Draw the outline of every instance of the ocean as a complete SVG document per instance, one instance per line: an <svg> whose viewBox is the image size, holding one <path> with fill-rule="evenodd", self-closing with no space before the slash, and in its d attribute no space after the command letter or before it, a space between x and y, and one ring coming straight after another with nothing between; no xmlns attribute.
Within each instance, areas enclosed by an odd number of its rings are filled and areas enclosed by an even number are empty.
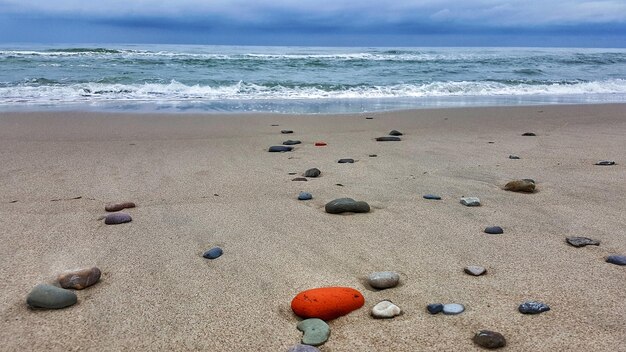
<svg viewBox="0 0 626 352"><path fill-rule="evenodd" d="M86 110L109 111L333 113L353 113L416 108L476 106L626 102L626 49L526 48L350 48L154 45L21 45L0 47L0 110Z"/></svg>

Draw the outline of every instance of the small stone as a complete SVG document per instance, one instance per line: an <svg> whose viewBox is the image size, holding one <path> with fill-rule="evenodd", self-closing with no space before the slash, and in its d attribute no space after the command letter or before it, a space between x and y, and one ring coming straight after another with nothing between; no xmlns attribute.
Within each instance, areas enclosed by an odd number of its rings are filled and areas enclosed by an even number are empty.
<svg viewBox="0 0 626 352"><path fill-rule="evenodd" d="M370 207L369 204L363 201L356 201L350 198L341 198L328 202L325 206L325 212L332 214L338 214L346 212L361 213L366 213L370 211Z"/></svg>
<svg viewBox="0 0 626 352"><path fill-rule="evenodd" d="M281 130L281 134L292 134L293 132L293 130Z"/></svg>
<svg viewBox="0 0 626 352"><path fill-rule="evenodd" d="M271 124L272 127L276 127L280 125L278 124Z"/></svg>
<svg viewBox="0 0 626 352"><path fill-rule="evenodd" d="M289 146L272 146L267 150L270 152L291 152L293 149L293 147Z"/></svg>
<svg viewBox="0 0 626 352"><path fill-rule="evenodd" d="M309 200L313 198L311 193L307 192L300 192L298 196L298 200Z"/></svg>
<svg viewBox="0 0 626 352"><path fill-rule="evenodd" d="M622 266L626 265L626 256L622 255L611 255L606 258L606 262L609 263Z"/></svg>
<svg viewBox="0 0 626 352"><path fill-rule="evenodd" d="M506 340L503 335L497 332L486 330L481 330L474 335L473 340L476 344L487 349L495 349L500 348L506 346Z"/></svg>
<svg viewBox="0 0 626 352"><path fill-rule="evenodd" d="M304 176L307 177L315 178L320 176L321 175L321 171L320 170L316 168L312 168L305 171Z"/></svg>
<svg viewBox="0 0 626 352"><path fill-rule="evenodd" d="M596 246L600 245L600 242L586 237L567 237L566 239L567 243L575 247L583 247L589 245L596 245Z"/></svg>
<svg viewBox="0 0 626 352"><path fill-rule="evenodd" d="M479 276L485 274L487 270L483 267L479 266L467 266L464 268L464 272L469 275L475 276Z"/></svg>
<svg viewBox="0 0 626 352"><path fill-rule="evenodd" d="M125 223L132 221L132 219L130 215L125 213L114 213L107 215L105 218L105 224L110 225L120 224Z"/></svg>
<svg viewBox="0 0 626 352"><path fill-rule="evenodd" d="M462 197L460 201L460 203L466 206L479 206L481 205L480 200L479 198L475 197Z"/></svg>
<svg viewBox="0 0 626 352"><path fill-rule="evenodd" d="M317 318L312 318L304 320L297 324L297 329L303 332L303 336L301 342L307 345L318 346L324 344L328 340L330 333L330 328L328 324L322 320Z"/></svg>
<svg viewBox="0 0 626 352"><path fill-rule="evenodd" d="M354 163L355 161L355 160L350 158L346 158L344 159L339 159L338 163Z"/></svg>
<svg viewBox="0 0 626 352"><path fill-rule="evenodd" d="M370 154L369 157L377 157L377 154Z"/></svg>
<svg viewBox="0 0 626 352"><path fill-rule="evenodd" d="M430 314L437 314L443 311L444 307L444 305L440 303L433 303L435 304L431 304L427 305L427 309Z"/></svg>
<svg viewBox="0 0 626 352"><path fill-rule="evenodd" d="M93 268L88 268L64 273L58 276L57 280L62 288L69 289L73 289L80 290L90 286L96 283L100 279L101 275L100 269L96 267L91 267Z"/></svg>
<svg viewBox="0 0 626 352"><path fill-rule="evenodd" d="M294 145L301 144L301 141L299 140L288 140L281 143L284 145Z"/></svg>
<svg viewBox="0 0 626 352"><path fill-rule="evenodd" d="M121 202L123 203L119 203L109 204L105 206L105 210L109 212L114 212L122 210L128 208L132 208L136 207L135 203L131 202Z"/></svg>
<svg viewBox="0 0 626 352"><path fill-rule="evenodd" d="M596 163L595 164L595 165L602 166L609 166L616 165L616 162L611 160L602 160Z"/></svg>
<svg viewBox="0 0 626 352"><path fill-rule="evenodd" d="M365 119L371 120L374 118L372 117L366 117Z"/></svg>
<svg viewBox="0 0 626 352"><path fill-rule="evenodd" d="M396 130L393 130L388 133L391 136L401 136L404 134Z"/></svg>
<svg viewBox="0 0 626 352"><path fill-rule="evenodd" d="M373 307L371 311L371 315L375 318L382 319L392 318L401 314L401 309L396 305L389 301L385 300L380 302Z"/></svg>
<svg viewBox="0 0 626 352"><path fill-rule="evenodd" d="M319 142L315 142L314 145L315 146L327 146L327 143L326 142L318 141Z"/></svg>
<svg viewBox="0 0 626 352"><path fill-rule="evenodd" d="M439 200L443 199L439 196L434 194L427 194L423 196L424 199L433 200Z"/></svg>
<svg viewBox="0 0 626 352"><path fill-rule="evenodd" d="M203 257L207 259L215 259L219 257L223 254L223 250L219 247L215 247L208 250L203 253Z"/></svg>
<svg viewBox="0 0 626 352"><path fill-rule="evenodd" d="M534 180L530 179L524 179L522 180L514 180L507 183L504 187L504 189L510 191L514 192L518 192L531 193L535 191L535 185Z"/></svg>
<svg viewBox="0 0 626 352"><path fill-rule="evenodd" d="M385 271L383 272L374 272L368 276L368 284L374 288L379 289L385 289L394 287L398 285L400 278L399 274L395 272L389 271Z"/></svg>
<svg viewBox="0 0 626 352"><path fill-rule="evenodd" d="M33 288L27 297L27 303L30 307L37 308L58 309L70 306L77 302L77 297L75 293L69 290L46 284L39 284Z"/></svg>
<svg viewBox="0 0 626 352"><path fill-rule="evenodd" d="M380 142L389 141L400 141L402 140L398 137L392 136L383 136L385 137L380 137L376 138L376 141L382 141Z"/></svg>
<svg viewBox="0 0 626 352"><path fill-rule="evenodd" d="M518 309L521 313L526 314L538 314L550 310L549 306L541 302L533 301L527 301L520 305Z"/></svg>
<svg viewBox="0 0 626 352"><path fill-rule="evenodd" d="M498 226L490 226L485 228L484 232L488 234L503 234L503 230L502 227Z"/></svg>
<svg viewBox="0 0 626 352"><path fill-rule="evenodd" d="M513 159L516 160L520 159L520 157L516 155L509 155L509 159Z"/></svg>
<svg viewBox="0 0 626 352"><path fill-rule="evenodd" d="M462 313L465 309L464 305L453 303L449 304L444 304L443 309L443 313L447 315L456 315Z"/></svg>
<svg viewBox="0 0 626 352"><path fill-rule="evenodd" d="M302 177L295 177L297 178L293 178L292 181L309 181L306 178Z"/></svg>
<svg viewBox="0 0 626 352"><path fill-rule="evenodd" d="M523 133L522 136L536 136L536 134L532 132L525 132L527 133Z"/></svg>
<svg viewBox="0 0 626 352"><path fill-rule="evenodd" d="M286 352L319 352L321 351L317 348L313 346L301 344L298 344L293 346Z"/></svg>

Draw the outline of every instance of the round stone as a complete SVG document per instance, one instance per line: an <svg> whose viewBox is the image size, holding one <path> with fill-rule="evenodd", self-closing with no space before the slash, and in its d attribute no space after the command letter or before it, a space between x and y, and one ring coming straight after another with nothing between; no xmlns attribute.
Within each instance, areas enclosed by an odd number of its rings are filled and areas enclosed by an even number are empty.
<svg viewBox="0 0 626 352"><path fill-rule="evenodd" d="M298 344L291 347L286 351L289 352L319 352L321 351L317 348L313 346L302 344Z"/></svg>
<svg viewBox="0 0 626 352"><path fill-rule="evenodd" d="M284 145L294 145L301 144L301 141L299 140L288 140L281 143Z"/></svg>
<svg viewBox="0 0 626 352"><path fill-rule="evenodd" d="M385 300L380 302L373 307L371 311L371 315L375 318L381 319L385 319L392 318L399 315L401 313L401 309L396 305L389 301Z"/></svg>
<svg viewBox="0 0 626 352"><path fill-rule="evenodd" d="M622 266L626 265L626 256L622 255L611 255L606 258L606 262L609 263Z"/></svg>
<svg viewBox="0 0 626 352"><path fill-rule="evenodd" d="M449 303L451 304L444 304L443 307L443 313L449 315L456 315L462 313L465 309L464 305L453 303Z"/></svg>
<svg viewBox="0 0 626 352"><path fill-rule="evenodd" d="M573 236L571 237L567 237L566 240L567 243L575 247L583 247L589 245L596 245L596 246L600 245L600 242L586 237L579 237Z"/></svg>
<svg viewBox="0 0 626 352"><path fill-rule="evenodd" d="M528 301L521 304L518 309L521 313L526 314L538 314L550 310L550 307L548 305L541 302L535 301Z"/></svg>
<svg viewBox="0 0 626 352"><path fill-rule="evenodd" d="M273 146L269 147L268 151L271 152L289 152L293 150L293 148L294 147L281 145L282 146Z"/></svg>
<svg viewBox="0 0 626 352"><path fill-rule="evenodd" d="M332 214L338 214L346 212L359 213L366 213L370 211L370 207L369 204L363 201L356 201L350 198L341 198L328 202L325 206L325 212Z"/></svg>
<svg viewBox="0 0 626 352"><path fill-rule="evenodd" d="M304 291L295 296L291 303L291 308L296 315L303 318L318 318L324 320L331 320L347 314L362 307L365 302L363 295L358 291L352 288L346 287L325 287L321 288L317 288Z"/></svg>
<svg viewBox="0 0 626 352"><path fill-rule="evenodd" d="M307 192L300 192L298 196L298 200L309 200L313 198L311 193Z"/></svg>
<svg viewBox="0 0 626 352"><path fill-rule="evenodd" d="M503 230L502 227L498 226L490 226L485 228L484 232L488 234L503 234Z"/></svg>
<svg viewBox="0 0 626 352"><path fill-rule="evenodd" d="M27 297L27 304L31 307L35 308L58 309L64 308L72 305L77 302L77 297L75 293L69 290L46 284L39 284L33 288Z"/></svg>
<svg viewBox="0 0 626 352"><path fill-rule="evenodd" d="M349 158L343 158L345 159L340 159L339 158L338 163L353 163L356 161L353 159Z"/></svg>
<svg viewBox="0 0 626 352"><path fill-rule="evenodd" d="M113 212L120 211L127 208L132 208L136 207L136 204L132 202L124 202L120 203L115 203L106 205L105 208L106 211Z"/></svg>
<svg viewBox="0 0 626 352"><path fill-rule="evenodd" d="M388 134L392 136L401 136L404 134L396 130L393 130L388 133Z"/></svg>
<svg viewBox="0 0 626 352"><path fill-rule="evenodd" d="M219 257L223 254L223 250L219 247L214 247L208 250L203 253L203 257L209 259L215 259Z"/></svg>
<svg viewBox="0 0 626 352"><path fill-rule="evenodd" d="M385 271L383 272L374 272L368 276L368 284L374 288L379 289L385 289L394 287L398 285L400 278L399 274L395 272L389 271Z"/></svg>
<svg viewBox="0 0 626 352"><path fill-rule="evenodd" d="M58 276L57 280L62 288L69 289L73 289L80 290L90 286L96 283L101 278L101 273L100 269L96 267L91 267L93 268L88 268L64 273Z"/></svg>
<svg viewBox="0 0 626 352"><path fill-rule="evenodd" d="M382 141L380 142L391 141L400 141L402 140L398 137L392 136L383 136L385 137L380 137L376 138L376 141Z"/></svg>
<svg viewBox="0 0 626 352"><path fill-rule="evenodd" d="M307 177L315 178L320 176L321 175L321 171L317 168L312 168L305 171L304 176Z"/></svg>
<svg viewBox="0 0 626 352"><path fill-rule="evenodd" d="M489 349L495 349L500 348L506 346L506 340L503 335L497 332L486 330L481 330L474 335L473 340L476 344L484 348Z"/></svg>
<svg viewBox="0 0 626 352"><path fill-rule="evenodd" d="M516 192L530 193L534 192L536 187L534 181L530 179L525 179L521 180L514 180L507 183L504 187L504 189L509 191Z"/></svg>
<svg viewBox="0 0 626 352"><path fill-rule="evenodd" d="M327 341L330 334L330 328L328 324L324 321L320 319L316 318L313 318L304 320L297 324L297 329L303 332L303 336L301 342L307 345L318 346L323 344Z"/></svg>
<svg viewBox="0 0 626 352"><path fill-rule="evenodd" d="M475 276L479 276L485 274L487 270L483 267L479 266L468 266L464 268L464 272L469 275Z"/></svg>
<svg viewBox="0 0 626 352"><path fill-rule="evenodd" d="M443 311L444 307L444 305L440 303L433 303L435 304L431 304L427 305L427 309L430 314L437 314Z"/></svg>
<svg viewBox="0 0 626 352"><path fill-rule="evenodd" d="M460 203L466 206L479 206L481 205L480 200L479 198L475 197L462 197L460 201Z"/></svg>
<svg viewBox="0 0 626 352"><path fill-rule="evenodd" d="M439 196L434 194L427 194L423 196L424 199L433 200L439 200L443 199Z"/></svg>
<svg viewBox="0 0 626 352"><path fill-rule="evenodd" d="M113 213L108 215L105 218L105 224L109 225L113 225L125 223L133 221L130 215L125 213Z"/></svg>

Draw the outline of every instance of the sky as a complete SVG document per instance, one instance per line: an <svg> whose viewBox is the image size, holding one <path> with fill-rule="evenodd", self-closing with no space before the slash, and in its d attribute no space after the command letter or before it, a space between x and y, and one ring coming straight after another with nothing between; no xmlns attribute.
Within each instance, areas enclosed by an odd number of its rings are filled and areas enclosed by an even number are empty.
<svg viewBox="0 0 626 352"><path fill-rule="evenodd" d="M626 47L626 0L410 0L165 0L112 0L96 1L74 0L0 0L0 44L17 43L129 43L162 44L261 45L348 46L545 46L568 47Z"/></svg>

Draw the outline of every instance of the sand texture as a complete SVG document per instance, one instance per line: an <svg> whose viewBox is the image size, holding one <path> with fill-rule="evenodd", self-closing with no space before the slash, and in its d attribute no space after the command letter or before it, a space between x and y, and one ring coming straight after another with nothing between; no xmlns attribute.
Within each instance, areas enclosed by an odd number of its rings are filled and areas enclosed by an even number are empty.
<svg viewBox="0 0 626 352"><path fill-rule="evenodd" d="M365 307L330 322L331 335L320 351L476 351L471 337L480 329L499 331L507 338L507 351L626 351L626 267L605 263L605 256L626 253L626 104L602 105L421 110L361 115L328 116L59 113L0 113L0 351L285 351L302 337L289 304L298 291L325 286L349 286L364 293ZM99 284L77 292L78 304L61 310L31 310L24 301L35 284L52 282L62 271L93 266L103 270ZM368 202L373 210L366 214L333 215L323 212L326 202L344 196ZM124 210L134 218L130 224L106 225L100 219L107 203L133 201L138 207ZM366 276L375 271L395 271L401 274L400 286L380 292L367 287ZM404 311L392 320L373 320L369 310L381 300L390 300ZM457 316L428 315L427 303L464 303L466 311ZM526 194L501 190L508 180L534 178L538 192ZM532 316L519 314L517 306L528 299L550 304L551 311ZM600 246L572 247L565 243L565 236L585 236L601 241ZM288 153L267 153L267 148L290 138L303 141ZM307 182L290 181L314 166L323 173ZM401 142L375 142L394 128L404 133ZM487 267L487 274L476 278L462 272L468 264ZM224 254L214 261L201 258L204 251L214 246L223 247ZM482 207L465 207L458 202L461 196L479 196ZM482 230L491 225L502 226L503 235L487 235ZM299 191L312 192L313 200L297 201ZM615 166L594 166L597 160L616 160ZM442 201L422 199L426 193L440 194ZM337 164L340 158L355 158L354 164ZM281 136L280 129L292 129L295 133ZM536 137L520 136L525 132L536 132ZM329 144L315 148L316 140Z"/></svg>

